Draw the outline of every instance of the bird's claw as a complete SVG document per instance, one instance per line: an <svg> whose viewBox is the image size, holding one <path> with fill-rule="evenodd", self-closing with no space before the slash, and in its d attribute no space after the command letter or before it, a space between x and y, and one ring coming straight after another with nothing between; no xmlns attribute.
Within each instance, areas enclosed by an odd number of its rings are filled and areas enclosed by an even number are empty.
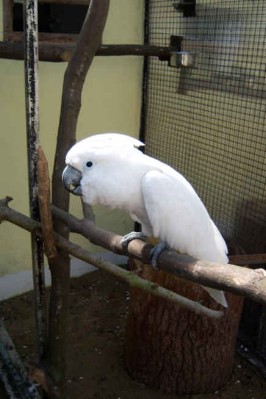
<svg viewBox="0 0 266 399"><path fill-rule="evenodd" d="M127 234L122 238L121 243L121 244L123 248L127 248L128 244L132 241L136 239L139 239L145 241L146 237L142 232L134 232L134 231L132 232Z"/></svg>
<svg viewBox="0 0 266 399"><path fill-rule="evenodd" d="M158 258L162 251L163 251L168 248L167 244L163 241L160 242L155 246L154 247L151 251L150 256L151 254L151 266L152 266L154 270L159 270L159 268L157 262Z"/></svg>

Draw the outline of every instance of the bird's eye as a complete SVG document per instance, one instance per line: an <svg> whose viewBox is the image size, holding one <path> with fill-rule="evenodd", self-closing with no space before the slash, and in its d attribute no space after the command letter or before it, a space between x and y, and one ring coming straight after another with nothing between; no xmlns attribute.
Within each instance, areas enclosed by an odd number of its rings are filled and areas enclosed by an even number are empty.
<svg viewBox="0 0 266 399"><path fill-rule="evenodd" d="M86 164L87 167L92 167L93 165L94 164L90 161L89 160Z"/></svg>

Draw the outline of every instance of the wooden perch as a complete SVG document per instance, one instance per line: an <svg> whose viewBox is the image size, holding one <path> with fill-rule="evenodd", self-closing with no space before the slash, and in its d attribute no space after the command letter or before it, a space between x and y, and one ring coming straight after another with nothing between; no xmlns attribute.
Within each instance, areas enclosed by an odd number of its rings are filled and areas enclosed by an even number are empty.
<svg viewBox="0 0 266 399"><path fill-rule="evenodd" d="M177 276L200 284L218 289L232 292L239 295L243 295L261 303L266 304L266 271L262 269L257 269L253 270L243 267L230 264L224 265L203 261L196 260L189 256L180 254L173 250L167 250L162 252L158 259L158 264L159 268ZM127 251L124 250L120 243L122 237L113 233L98 228L93 222L80 220L69 214L53 206L51 212L67 224L71 230L81 234L92 242L105 248L117 253L130 255L140 260L144 263L149 263L151 258L149 256L152 245L139 240L132 241L128 246ZM39 223L8 207L9 197L0 201L0 221L7 220L29 231L35 231L39 234L41 234ZM96 257L83 249L55 234L54 236L57 246L76 257L84 260L112 273L116 266L110 264L110 270L105 269L106 262L101 261L96 263ZM127 272L122 270L122 274Z"/></svg>
<svg viewBox="0 0 266 399"><path fill-rule="evenodd" d="M130 272L123 269L92 254L86 250L71 242L54 232L54 241L59 248L74 256L108 272L131 285L133 287L142 289L151 294L165 299L178 304L182 307L184 307L199 314L214 318L218 318L222 317L224 313L221 311L217 311L207 308L202 305L187 298L185 298L156 284L147 280L138 277L134 272ZM42 236L41 227L40 223L10 208L8 205L12 198L8 197L6 199L0 200L0 222L6 220L30 232L35 232L35 234Z"/></svg>
<svg viewBox="0 0 266 399"><path fill-rule="evenodd" d="M152 56L157 57L161 60L165 61L169 59L172 48L164 46L140 45L129 44L127 45L101 45L98 49L96 53L97 56ZM40 61L61 62L68 62L71 58L75 48L76 44L72 44L68 43L64 44L55 44L40 42L39 45L39 57ZM24 58L23 49L23 43L21 42L0 41L0 58L7 59L21 60Z"/></svg>
<svg viewBox="0 0 266 399"><path fill-rule="evenodd" d="M246 296L258 302L266 303L266 272L263 268L252 270L244 267L240 267L233 264L219 264L197 260L187 255L179 254L173 250L167 250L162 252L158 259L158 268L179 277L187 279L206 286L232 292L237 294ZM113 233L99 228L93 223L86 220L80 220L69 214L53 206L52 207L52 213L65 222L72 232L78 233L82 235L93 243L117 253L126 254L121 244L122 237ZM150 252L153 246L140 240L134 240L128 246L128 254L143 261L143 263L150 263ZM243 255L243 258L239 255L231 257L240 260L251 258L254 255ZM260 255L255 254L255 258L263 258L264 254Z"/></svg>

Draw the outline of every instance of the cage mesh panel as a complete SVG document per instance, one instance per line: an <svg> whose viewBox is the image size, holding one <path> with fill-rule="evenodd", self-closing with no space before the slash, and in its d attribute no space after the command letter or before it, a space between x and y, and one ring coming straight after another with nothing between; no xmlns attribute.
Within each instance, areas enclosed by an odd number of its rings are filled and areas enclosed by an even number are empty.
<svg viewBox="0 0 266 399"><path fill-rule="evenodd" d="M169 45L170 35L179 35L183 37L183 49L192 52L195 56L194 68L188 69L174 69L156 59L149 59L146 125L146 152L168 163L184 174L193 185L205 203L212 217L224 235L235 240L250 253L266 251L266 162L265 158L266 140L265 122L266 98L266 0L197 0L196 17L185 18L173 8L172 0L150 0L149 33L149 43L156 45ZM259 305L247 300L241 324L241 332L247 339L248 344L259 353L262 358L266 359L265 348L266 337L265 310Z"/></svg>
<svg viewBox="0 0 266 399"><path fill-rule="evenodd" d="M148 98L146 121L146 152L172 165L188 178L205 203L212 217L224 235L234 239L249 252L266 251L266 187L265 183L266 171L265 151L266 147L265 117L266 103L266 2L262 0L197 0L196 17L185 17L174 9L172 0L150 0L149 31L149 43L156 45L169 45L170 35L179 35L183 37L183 50L191 51L195 56L194 68L187 69L175 69L156 59L149 59Z"/></svg>

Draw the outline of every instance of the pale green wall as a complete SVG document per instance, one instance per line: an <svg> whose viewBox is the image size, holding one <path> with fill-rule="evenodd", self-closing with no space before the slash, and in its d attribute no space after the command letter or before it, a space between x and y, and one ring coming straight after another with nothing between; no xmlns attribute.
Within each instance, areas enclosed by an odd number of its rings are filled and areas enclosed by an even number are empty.
<svg viewBox="0 0 266 399"><path fill-rule="evenodd" d="M96 57L90 70L84 88L82 98L82 106L78 126L78 140L92 133L111 131L124 132L137 136L139 127L139 119L141 95L142 59L135 57ZM24 66L22 61L0 60L0 104L1 138L0 152L1 198L7 195L12 196L14 200L11 205L17 210L28 214L28 191L26 149L25 116L24 93ZM39 67L40 93L40 132L41 142L49 161L50 173L52 168L57 128L58 124L63 76L66 67L65 63L49 63L41 62ZM143 0L111 0L111 6L107 23L104 34L103 43L107 44L132 43L141 44L143 39ZM8 223L3 223L0 227L0 275L11 273L31 267L31 256L28 233ZM132 224L128 217L118 212L112 212L108 210L97 209L97 224L120 233L124 233L132 229ZM81 214L79 200L74 198L71 205L71 211L77 215ZM89 248L89 243L82 239L77 241ZM3 30L0 20L0 33Z"/></svg>

